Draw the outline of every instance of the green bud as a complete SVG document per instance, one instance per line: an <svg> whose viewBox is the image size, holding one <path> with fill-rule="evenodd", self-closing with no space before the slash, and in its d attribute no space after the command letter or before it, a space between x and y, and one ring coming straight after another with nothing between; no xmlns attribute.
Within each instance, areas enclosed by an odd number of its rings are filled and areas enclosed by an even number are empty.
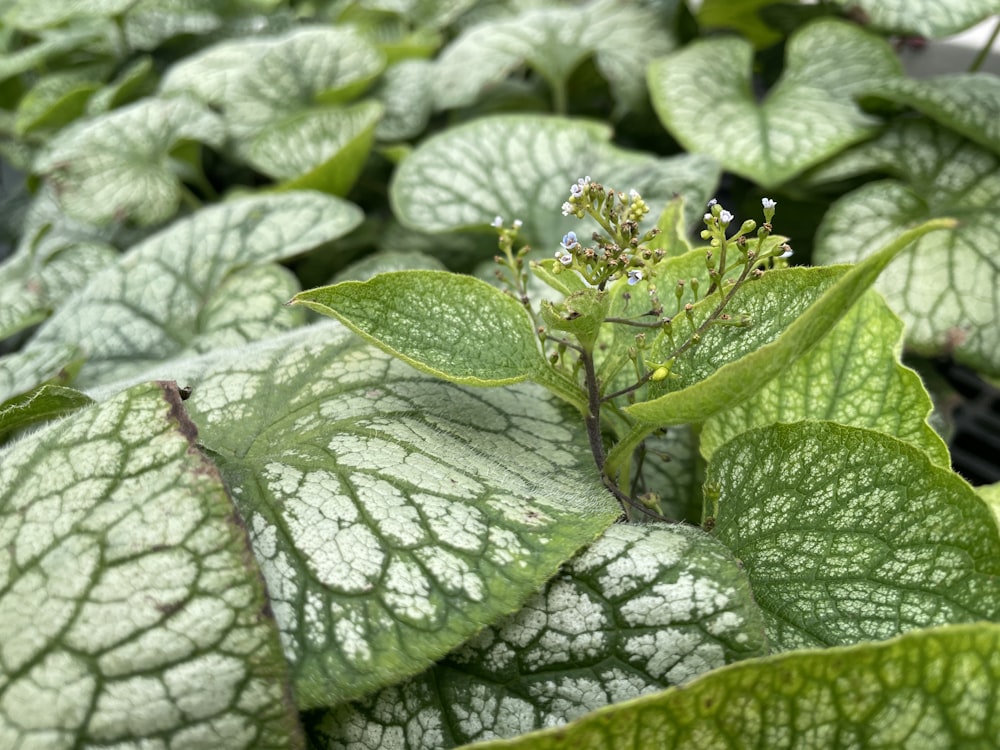
<svg viewBox="0 0 1000 750"><path fill-rule="evenodd" d="M669 370L665 366L660 366L655 370L650 377L650 380L654 382L659 382L667 378L669 374Z"/></svg>

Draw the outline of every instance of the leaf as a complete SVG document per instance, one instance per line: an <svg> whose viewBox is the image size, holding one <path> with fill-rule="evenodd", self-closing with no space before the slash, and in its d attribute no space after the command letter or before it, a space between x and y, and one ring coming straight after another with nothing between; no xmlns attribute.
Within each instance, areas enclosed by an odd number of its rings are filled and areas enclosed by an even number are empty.
<svg viewBox="0 0 1000 750"><path fill-rule="evenodd" d="M119 261L91 277L88 285L66 301L39 330L29 347L73 342L89 357L79 382L90 384L126 377L169 357L199 351L222 340L233 342L285 330L300 323L300 316L280 305L296 287L288 272L260 271L257 267L293 256L344 234L361 222L360 209L343 201L314 192L291 192L278 195L253 196L217 204L176 222L130 249Z"/></svg>
<svg viewBox="0 0 1000 750"><path fill-rule="evenodd" d="M0 357L0 404L26 393L47 382L68 383L75 373L74 362L79 362L79 350L70 343L43 346L31 347Z"/></svg>
<svg viewBox="0 0 1000 750"><path fill-rule="evenodd" d="M482 95L521 67L528 66L544 78L553 90L556 111L564 114L567 103L564 99L567 82L574 70L588 57L593 56L597 68L608 81L620 112L638 104L644 99L643 78L637 75L652 59L669 51L674 42L654 12L630 3L593 2L583 6L536 8L513 17L487 21L467 30L443 50L435 62L433 84L434 96L438 109L464 107L475 103ZM642 38L642 44L634 43L637 36Z"/></svg>
<svg viewBox="0 0 1000 750"><path fill-rule="evenodd" d="M314 26L297 28L280 36L224 42L183 60L169 70L161 85L161 92L187 92L221 109L230 132L240 144L248 144L262 130L291 115L304 112L318 106L346 102L361 93L385 67L385 57L359 33L347 27L341 28Z"/></svg>
<svg viewBox="0 0 1000 750"><path fill-rule="evenodd" d="M905 441L922 450L936 465L948 467L951 463L947 446L926 421L934 406L919 376L899 361L903 325L876 293L868 292L857 302L815 349L798 360L777 379L767 384L749 400L715 414L701 430L701 452L708 459L717 448L735 436L755 427L806 420L826 420L879 431Z"/></svg>
<svg viewBox="0 0 1000 750"><path fill-rule="evenodd" d="M36 423L49 420L66 415L94 402L90 397L74 389L58 385L44 384L26 393L12 398L0 404L0 442L9 434Z"/></svg>
<svg viewBox="0 0 1000 750"><path fill-rule="evenodd" d="M118 252L109 245L95 241L76 242L61 233L48 233L34 247L22 245L16 253L0 266L0 297L3 301L0 307L0 340L45 320L60 301L84 286L90 277L116 260Z"/></svg>
<svg viewBox="0 0 1000 750"><path fill-rule="evenodd" d="M63 29L40 35L35 43L16 50L4 49L4 53L0 58L0 81L4 81L36 68L44 66L46 61L63 53L83 46L100 36L100 32L92 27L85 26L81 28ZM22 0L26 5L28 0Z"/></svg>
<svg viewBox="0 0 1000 750"><path fill-rule="evenodd" d="M136 0L53 0L49 0L41 6L32 0L9 0L5 5L3 16L3 24L17 29L30 32L59 26L68 22L94 18L104 19L120 16L135 4Z"/></svg>
<svg viewBox="0 0 1000 750"><path fill-rule="evenodd" d="M220 12L227 4L232 14L234 4L238 10L239 3L212 4L199 2L195 0L136 0L125 15L122 27L129 49L153 51L168 40L181 35L204 35L219 31L224 23Z"/></svg>
<svg viewBox="0 0 1000 750"><path fill-rule="evenodd" d="M720 326L710 327L699 343L675 361L670 376L661 384L669 392L655 398L629 406L626 411L646 424L662 426L702 421L749 398L768 382L783 372L828 333L872 283L889 262L913 241L925 233L953 225L944 219L939 222L924 224L901 235L860 263L846 270L841 268L795 268L769 271L762 277L743 286L731 303L731 310L751 314L752 326L741 329ZM649 359L661 362L674 346L665 336L652 350ZM698 303L695 326L714 309L718 301L711 298Z"/></svg>
<svg viewBox="0 0 1000 750"><path fill-rule="evenodd" d="M444 265L434 257L417 251L387 250L380 250L365 256L341 270L334 279L334 283L351 280L358 281L366 281L379 274L389 272L408 270L428 270L445 271Z"/></svg>
<svg viewBox="0 0 1000 750"><path fill-rule="evenodd" d="M137 98L147 87L154 72L152 57L144 56L136 59L121 70L112 82L105 86L91 97L87 105L87 114L92 115L97 115L121 106Z"/></svg>
<svg viewBox="0 0 1000 750"><path fill-rule="evenodd" d="M95 80L90 76L96 76L97 71L85 68L81 70L62 71L44 76L23 96L18 104L14 125L17 136L23 137L28 133L45 129L56 130L78 118L84 111L91 95L100 88L100 80Z"/></svg>
<svg viewBox="0 0 1000 750"><path fill-rule="evenodd" d="M351 281L298 293L292 300L322 314L336 318L367 340L424 372L464 385L499 386L529 379L547 367L529 315L519 301L479 279L440 271L401 271L381 274L365 282Z"/></svg>
<svg viewBox="0 0 1000 750"><path fill-rule="evenodd" d="M769 637L777 647L785 649L854 643L861 640L884 639L907 630L943 624L1000 619L1000 534L991 512L967 483L949 470L933 465L923 452L881 433L825 422L801 422L746 431L716 451L708 468L705 511L716 516L715 533L744 564L757 602L764 611Z"/></svg>
<svg viewBox="0 0 1000 750"><path fill-rule="evenodd" d="M871 183L843 197L831 207L817 231L815 255L817 262L834 263L866 257L868 250L904 227L937 216L952 216L960 221L954 231L926 236L884 273L876 286L906 325L907 346L925 356L949 356L986 374L1000 375L1000 332L996 325L1000 278L993 249L1000 240L993 214L1000 195L1000 158L941 129L922 122L912 122L888 131L868 152L899 178Z"/></svg>
<svg viewBox="0 0 1000 750"><path fill-rule="evenodd" d="M614 526L569 564L542 592L532 597L519 612L484 630L461 649L413 680L387 688L357 704L345 705L316 716L308 731L316 748L344 747L357 737L381 737L384 745L397 736L407 748L438 748L499 737L512 737L534 729L563 724L591 710L689 680L702 673L734 661L766 653L761 620L741 571L724 547L689 526Z"/></svg>
<svg viewBox="0 0 1000 750"><path fill-rule="evenodd" d="M340 196L347 194L360 173L373 143L375 129L382 112L382 106L372 100L352 106L309 110L280 121L264 129L246 148L246 159L252 167L281 182L284 189L314 189Z"/></svg>
<svg viewBox="0 0 1000 750"><path fill-rule="evenodd" d="M3 743L10 748L39 743L49 747L133 745L302 748L303 741L289 693L288 675L257 567L248 554L246 531L237 521L215 467L194 447L195 428L184 414L176 386L164 383L139 386L105 403L81 411L51 428L30 436L3 452L0 462L0 527L3 541L0 568L0 689L3 693Z"/></svg>
<svg viewBox="0 0 1000 750"><path fill-rule="evenodd" d="M888 79L870 88L867 95L891 101L911 107L995 153L1000 153L1000 80L996 75L983 73L968 73L953 75L944 75L924 80L904 78Z"/></svg>
<svg viewBox="0 0 1000 750"><path fill-rule="evenodd" d="M51 184L67 213L96 224L129 219L141 225L157 224L173 216L178 209L182 192L179 166L171 162L170 152L182 142L192 140L219 147L225 137L219 117L189 97L176 97L169 99L145 99L129 106L79 122L61 131L37 158L33 170Z"/></svg>
<svg viewBox="0 0 1000 750"><path fill-rule="evenodd" d="M396 141L412 139L424 132L432 114L433 104L431 89L431 79L432 63L426 60L402 60L386 70L376 94L383 105L385 114L376 127L376 137L381 141Z"/></svg>
<svg viewBox="0 0 1000 750"><path fill-rule="evenodd" d="M396 216L411 230L442 233L470 229L484 230L498 214L509 222L518 217L524 224L519 237L535 248L557 248L558 239L572 228L581 236L589 236L576 218L559 216L559 208L569 197L569 187L581 176L592 175L604 185L621 190L637 189L651 207L664 203L678 193L690 197L688 222L693 222L718 179L717 165L704 157L688 155L662 159L610 145L611 130L599 123L536 115L491 116L449 129L422 142L395 172L390 189L390 199Z"/></svg>
<svg viewBox="0 0 1000 750"><path fill-rule="evenodd" d="M590 542L619 515L619 507L598 481L574 413L565 411L536 387L472 391L433 380L357 341L339 326L324 325L174 369L194 389L187 405L237 502L265 576L301 707L334 705L414 675L502 615L513 612L583 545Z"/></svg>
<svg viewBox="0 0 1000 750"><path fill-rule="evenodd" d="M994 0L961 0L957 2L943 2L939 0L895 0L889 3L882 0L835 0L840 4L864 13L867 23L881 30L898 34L908 34L934 38L951 35L961 31L996 13L997 6Z"/></svg>
<svg viewBox="0 0 1000 750"><path fill-rule="evenodd" d="M808 24L789 37L785 70L777 83L759 103L753 95L749 78L753 51L750 43L737 37L701 40L650 64L649 85L654 106L662 123L688 151L708 154L719 160L724 168L769 188L779 187L809 167L872 135L878 121L860 111L852 98L874 79L901 75L901 66L887 42L844 22L827 19Z"/></svg>
<svg viewBox="0 0 1000 750"><path fill-rule="evenodd" d="M1000 645L1000 627L988 623L947 627L910 633L890 641L817 651L795 652L736 664L708 674L690 684L594 712L567 727L549 729L509 741L478 744L476 750L549 750L566 747L575 750L616 750L765 747L774 749L852 747L989 747L1000 731L996 713L982 708L996 704L1000 676L995 655Z"/></svg>

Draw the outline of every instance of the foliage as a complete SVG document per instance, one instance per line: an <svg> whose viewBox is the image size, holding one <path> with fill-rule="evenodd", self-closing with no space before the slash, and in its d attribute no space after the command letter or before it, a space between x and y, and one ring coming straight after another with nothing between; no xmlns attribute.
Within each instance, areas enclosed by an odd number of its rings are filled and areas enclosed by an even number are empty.
<svg viewBox="0 0 1000 750"><path fill-rule="evenodd" d="M949 448L928 423L932 399L902 356L950 358L999 377L997 227L1000 83L975 71L918 82L904 75L890 36L952 34L998 9L977 0L879 3L678 2L232 0L206 5L179 0L9 1L0 8L0 155L25 178L3 198L11 254L0 267L0 746L170 748L698 747L975 746L995 741L1000 564L996 487L972 488L950 468Z"/></svg>

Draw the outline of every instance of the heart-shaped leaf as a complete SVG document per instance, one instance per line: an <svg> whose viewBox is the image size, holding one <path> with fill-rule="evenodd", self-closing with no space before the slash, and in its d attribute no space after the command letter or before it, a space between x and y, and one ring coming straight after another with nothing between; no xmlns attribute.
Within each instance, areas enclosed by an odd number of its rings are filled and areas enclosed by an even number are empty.
<svg viewBox="0 0 1000 750"><path fill-rule="evenodd" d="M51 184L67 213L96 224L129 219L144 226L161 222L176 214L182 195L180 175L186 170L170 161L171 151L184 141L195 141L219 147L225 134L220 118L190 97L175 97L169 99L153 98L80 122L61 131L37 158L32 170Z"/></svg>
<svg viewBox="0 0 1000 750"><path fill-rule="evenodd" d="M1000 533L990 510L967 484L950 470L933 465L922 451L882 433L825 422L800 422L751 430L737 436L713 453L706 482L706 513L716 516L715 533L745 565L757 603L763 608L771 641L783 649L854 643L861 640L884 639L913 628L1000 618Z"/></svg>
<svg viewBox="0 0 1000 750"><path fill-rule="evenodd" d="M869 86L873 78L899 76L902 67L887 42L850 24L828 19L810 23L789 37L785 69L781 78L759 103L753 95L749 77L753 52L750 42L734 37L698 41L650 65L649 84L654 106L663 124L688 151L708 154L719 160L724 168L767 187L778 187L808 168L874 133L878 121L859 110L852 97Z"/></svg>
<svg viewBox="0 0 1000 750"><path fill-rule="evenodd" d="M315 189L336 195L345 195L353 185L367 158L372 145L376 126L382 112L382 106L372 100L349 107L330 107L308 110L277 122L263 130L244 149L249 164L265 174L282 182L285 189Z"/></svg>
<svg viewBox="0 0 1000 750"><path fill-rule="evenodd" d="M348 27L316 26L296 29L282 36L223 42L172 67L162 82L161 92L188 92L222 110L229 131L237 140L238 148L250 143L260 131L289 116L322 105L348 101L366 88L384 68L385 57L359 33Z"/></svg>
<svg viewBox="0 0 1000 750"><path fill-rule="evenodd" d="M476 745L477 750L642 750L653 747L665 750L692 750L696 748L802 748L991 747L1000 731L997 713L983 709L1000 699L1000 669L995 655L1000 647L1000 627L990 624L945 627L910 633L888 642L785 654L758 660L749 660L708 674L688 685L597 711L570 725L511 739Z"/></svg>
<svg viewBox="0 0 1000 750"><path fill-rule="evenodd" d="M257 568L249 554L246 530L237 522L216 468L194 447L196 430L184 414L176 385L159 383L140 386L24 439L0 454L0 690L3 696L2 738L7 747L148 746L243 748L302 748L302 736L289 692L288 672Z"/></svg>
<svg viewBox="0 0 1000 750"><path fill-rule="evenodd" d="M520 302L489 284L476 278L439 271L402 271L378 275L365 282L352 281L302 292L291 300L339 320L372 343L423 371L456 383L481 386L510 384L537 376L547 368L530 316Z"/></svg>
<svg viewBox="0 0 1000 750"><path fill-rule="evenodd" d="M297 285L287 272L259 271L251 268L290 257L348 232L362 220L360 210L344 201L312 192L291 192L238 199L212 206L175 223L132 248L118 262L94 275L83 289L64 303L39 331L29 347L74 342L89 357L80 382L90 384L128 376L170 356L199 351L221 336L232 343L287 329L301 323L299 314L281 305ZM251 275L235 281L237 272Z"/></svg>
<svg viewBox="0 0 1000 750"><path fill-rule="evenodd" d="M302 707L314 707L349 700L418 673L496 618L514 611L582 546L591 541L619 515L619 507L598 481L576 413L565 409L536 387L467 390L424 375L362 343L339 326L323 325L240 350L219 353L211 365L188 366L183 381L194 386L188 408L234 495L265 576Z"/></svg>
<svg viewBox="0 0 1000 750"><path fill-rule="evenodd" d="M950 466L950 457L946 445L926 421L934 406L919 376L898 361L903 325L875 292L869 292L860 299L817 347L797 361L777 379L767 384L749 400L717 413L704 426L701 432L701 452L707 458L729 439L749 429L775 423L805 420L826 420L880 431L910 443L922 450L939 466Z"/></svg>
<svg viewBox="0 0 1000 750"><path fill-rule="evenodd" d="M487 21L467 30L442 51L435 63L433 84L434 98L439 108L455 108L472 104L492 85L498 84L520 67L528 66L544 78L552 88L556 112L566 112L566 84L573 71L588 57L593 56L597 68L606 78L621 110L634 106L644 97L644 81L637 71L642 71L651 60L671 50L673 40L654 11L633 4L604 1L573 7L552 7L527 10L515 17ZM642 44L634 43L641 36Z"/></svg>
<svg viewBox="0 0 1000 750"><path fill-rule="evenodd" d="M697 156L682 156L662 159L610 145L611 129L598 123L534 115L511 115L484 118L450 129L421 143L396 171L389 191L396 216L411 229L429 232L449 232L466 229L485 230L497 214L509 221L519 217L524 223L520 236L535 248L558 247L558 241L570 228L587 237L576 218L559 216L559 207L568 199L570 186L581 176L590 174L602 184L620 190L638 189L650 206L663 205L677 193L688 196L689 224L695 220L718 179L718 168L711 160Z"/></svg>
<svg viewBox="0 0 1000 750"><path fill-rule="evenodd" d="M912 107L945 126L976 142L995 153L1000 153L1000 80L996 75L981 73L947 75L924 80L897 78L883 81L868 91L869 95L885 99Z"/></svg>
<svg viewBox="0 0 1000 750"><path fill-rule="evenodd" d="M863 13L867 23L879 29L897 34L908 34L934 38L955 34L996 13L998 5L992 0L960 0L945 2L938 0L895 0L888 2L881 0L834 0L839 4Z"/></svg>
<svg viewBox="0 0 1000 750"><path fill-rule="evenodd" d="M406 747L434 749L498 737L511 737L542 727L563 724L597 708L680 683L733 661L767 653L762 622L743 575L726 549L701 532L685 526L613 526L592 544L517 613L484 630L466 645L415 679L385 689L360 703L343 706L316 717L308 731L316 748L342 747L356 737L406 736ZM422 727L420 734L405 731L416 722Z"/></svg>
<svg viewBox="0 0 1000 750"><path fill-rule="evenodd" d="M885 272L876 286L906 325L907 346L926 356L948 355L983 372L1000 376L1000 329L996 324L1000 293L1000 277L993 248L1000 244L1000 236L994 214L1000 195L1000 157L926 122L909 122L887 132L879 141L865 150L871 159L899 178L871 183L843 197L830 208L817 232L815 256L818 262L833 263L865 257L873 246L904 228L936 216L952 216L960 220L956 229L923 237Z"/></svg>

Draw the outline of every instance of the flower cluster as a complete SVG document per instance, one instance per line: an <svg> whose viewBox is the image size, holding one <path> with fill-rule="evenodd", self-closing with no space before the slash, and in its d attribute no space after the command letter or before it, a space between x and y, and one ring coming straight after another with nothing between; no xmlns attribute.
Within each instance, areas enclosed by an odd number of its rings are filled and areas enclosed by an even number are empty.
<svg viewBox="0 0 1000 750"><path fill-rule="evenodd" d="M650 249L642 243L649 242L659 231L655 229L640 234L639 225L650 209L636 190L630 190L628 194L618 193L595 182L588 176L579 179L571 186L569 200L562 205L563 216L572 215L581 219L589 215L604 229L604 233L596 232L592 235L593 245L584 246L574 232L569 232L563 237L555 256L559 264L554 270L558 272L565 268L576 270L589 283L601 289L610 281L624 277L629 285L635 285L644 278L647 264L654 263L663 257L663 251Z"/></svg>

